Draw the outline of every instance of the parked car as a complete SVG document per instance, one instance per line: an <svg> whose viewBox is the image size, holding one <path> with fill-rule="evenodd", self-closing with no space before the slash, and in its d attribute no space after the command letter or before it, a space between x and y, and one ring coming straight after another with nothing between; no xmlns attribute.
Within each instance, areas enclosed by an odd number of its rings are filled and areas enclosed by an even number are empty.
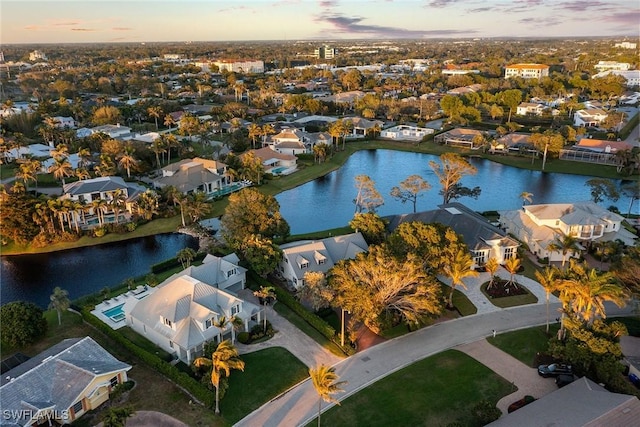
<svg viewBox="0 0 640 427"><path fill-rule="evenodd" d="M571 365L560 363L555 363L547 365L538 365L538 371L539 375L543 377L551 377L565 374L566 375L572 375L573 373Z"/></svg>
<svg viewBox="0 0 640 427"><path fill-rule="evenodd" d="M569 375L563 374L557 376L555 381L557 386L561 388L573 382L575 379L574 375Z"/></svg>
<svg viewBox="0 0 640 427"><path fill-rule="evenodd" d="M640 388L640 378L634 374L629 374L629 376L628 377L632 384L633 384L638 388Z"/></svg>

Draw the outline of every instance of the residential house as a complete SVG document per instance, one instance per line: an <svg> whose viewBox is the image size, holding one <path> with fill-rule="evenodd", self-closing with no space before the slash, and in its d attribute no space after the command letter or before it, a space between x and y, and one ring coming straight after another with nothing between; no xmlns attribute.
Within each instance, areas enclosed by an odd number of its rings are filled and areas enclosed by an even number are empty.
<svg viewBox="0 0 640 427"><path fill-rule="evenodd" d="M483 85L481 84L472 84L472 85L461 87L454 88L450 90L447 91L447 94L452 95L461 95L470 93L474 93L478 92L483 89Z"/></svg>
<svg viewBox="0 0 640 427"><path fill-rule="evenodd" d="M582 377L572 383L541 397L533 402L501 417L497 420L487 425L489 427L509 427L513 426L524 427L556 426L571 427L595 427L599 426L620 427L637 425L640 418L640 400L635 396L610 392L586 377Z"/></svg>
<svg viewBox="0 0 640 427"><path fill-rule="evenodd" d="M9 162L30 157L38 159L47 158L51 156L51 152L55 149L49 145L36 143L37 144L31 144L25 147L23 146L17 146L14 148L12 148L6 152L5 157Z"/></svg>
<svg viewBox="0 0 640 427"><path fill-rule="evenodd" d="M640 378L640 337L625 335L620 336L620 345L624 359L625 364L629 367L629 375L634 375L638 378Z"/></svg>
<svg viewBox="0 0 640 427"><path fill-rule="evenodd" d="M579 127L596 127L600 125L607 117L608 113L601 109L597 108L592 108L588 109L577 110L574 114L574 126Z"/></svg>
<svg viewBox="0 0 640 427"><path fill-rule="evenodd" d="M626 86L630 88L640 86L640 70L611 70L598 73L592 76L592 78L600 78L605 77L609 75L622 76L626 81Z"/></svg>
<svg viewBox="0 0 640 427"><path fill-rule="evenodd" d="M361 233L358 232L346 235L326 238L321 240L291 242L280 246L283 256L278 268L279 272L289 285L296 289L300 289L304 284L304 276L306 272L320 272L325 273L339 261L345 259L354 259L359 253L368 251L368 246Z"/></svg>
<svg viewBox="0 0 640 427"><path fill-rule="evenodd" d="M600 61L593 67L599 72L611 70L622 71L626 71L631 68L631 64L627 63L623 63L615 61Z"/></svg>
<svg viewBox="0 0 640 427"><path fill-rule="evenodd" d="M66 159L74 170L78 168L81 164L81 160L80 156L76 153L72 153L66 157ZM41 161L41 170L43 173L47 173L50 167L55 164L55 160L53 158L49 158Z"/></svg>
<svg viewBox="0 0 640 427"><path fill-rule="evenodd" d="M91 337L66 339L8 371L2 374L0 390L0 406L3 410L0 425L17 426L54 425L70 424L87 412L94 410L107 401L114 387L128 380L127 373L132 367L118 360L98 344Z"/></svg>
<svg viewBox="0 0 640 427"><path fill-rule="evenodd" d="M587 138L583 138L578 142L572 148L583 151L589 151L599 153L609 153L614 154L619 151L630 150L634 148L633 145L623 141L616 141Z"/></svg>
<svg viewBox="0 0 640 427"><path fill-rule="evenodd" d="M297 169L297 157L293 155L278 152L270 147L264 147L260 149L250 150L240 156L241 157L248 153L252 153L260 159L265 169L265 172L275 174L284 174L291 173Z"/></svg>
<svg viewBox="0 0 640 427"><path fill-rule="evenodd" d="M549 66L544 64L514 64L506 66L505 71L505 78L518 77L526 79L539 79L549 76Z"/></svg>
<svg viewBox="0 0 640 427"><path fill-rule="evenodd" d="M370 134L371 134L377 129L381 129L383 122L376 120L369 120L364 118L358 117L352 117L348 118L344 118L344 122L351 125L351 133L346 138L364 138Z"/></svg>
<svg viewBox="0 0 640 427"><path fill-rule="evenodd" d="M325 127L334 122L338 120L337 118L328 116L316 115L310 115L304 117L295 119L293 122L298 124L307 125L312 125L320 127Z"/></svg>
<svg viewBox="0 0 640 427"><path fill-rule="evenodd" d="M415 126L407 125L399 125L380 131L380 138L387 139L397 140L420 141L425 137L435 132L434 129Z"/></svg>
<svg viewBox="0 0 640 427"><path fill-rule="evenodd" d="M547 258L551 261L562 261L563 255L561 251L553 251L548 248L550 244L566 235L575 236L581 246L590 242L621 240L628 245L633 245L635 236L623 228L621 224L623 217L604 208L592 202L527 205L518 210L500 211L500 226L528 246L529 250L539 258ZM580 248L569 253L568 257L579 257L581 252Z"/></svg>
<svg viewBox="0 0 640 427"><path fill-rule="evenodd" d="M105 134L113 139L124 140L130 140L133 136L131 132L131 128L117 124L115 125L109 124L91 128L91 134L101 133Z"/></svg>
<svg viewBox="0 0 640 427"><path fill-rule="evenodd" d="M566 149L562 149L559 154L559 159L593 163L620 166L620 159L617 154L619 152L632 149L634 146L623 141L619 141L603 140L587 138L582 138L578 143Z"/></svg>
<svg viewBox="0 0 640 427"><path fill-rule="evenodd" d="M437 135L434 138L434 142L446 145L459 146L464 146L473 149L479 149L483 144L478 143L479 137L484 137L484 133L479 130L464 128L456 128Z"/></svg>
<svg viewBox="0 0 640 427"><path fill-rule="evenodd" d="M459 203L441 204L434 210L416 213L397 215L389 217L388 229L393 232L401 223L408 222L438 223L449 227L461 236L471 253L474 262L473 269L482 266L491 258L495 258L502 265L507 259L517 256L517 248L521 245L518 241L510 237L504 232L490 223L488 219Z"/></svg>
<svg viewBox="0 0 640 427"><path fill-rule="evenodd" d="M310 152L303 142L305 136L303 132L297 129L286 128L281 130L278 134L271 136L269 144L273 150L279 153L295 156L297 154L302 154Z"/></svg>
<svg viewBox="0 0 640 427"><path fill-rule="evenodd" d="M532 115L539 116L543 114L544 110L544 105L539 104L535 103L522 103L517 106L516 115L524 116L528 115Z"/></svg>
<svg viewBox="0 0 640 427"><path fill-rule="evenodd" d="M177 358L189 364L198 356L202 355L206 343L212 341L220 342L228 337L235 343L235 331L230 319L235 317L242 320L244 330L249 330L250 322L259 322L261 318L261 308L238 297L236 293L244 288L246 281L246 269L237 265L238 259L235 253L222 258L208 255L200 266L192 266L168 278L143 299L130 298L124 303L123 310L129 327L166 351L175 354Z"/></svg>
<svg viewBox="0 0 640 427"><path fill-rule="evenodd" d="M264 62L261 60L248 60L227 59L219 60L213 62L218 68L221 73L225 70L229 72L240 73L247 73L260 74L264 73Z"/></svg>
<svg viewBox="0 0 640 427"><path fill-rule="evenodd" d="M624 41L626 42L622 42L614 44L614 47L618 48L631 49L636 49L637 45L637 43L635 43Z"/></svg>
<svg viewBox="0 0 640 427"><path fill-rule="evenodd" d="M71 212L74 221L82 228L90 228L100 225L101 217L107 222L116 222L116 208L110 205L115 195L120 194L125 203L119 207L117 222L131 220L131 215L134 211L134 205L137 198L148 189L135 183L125 182L121 177L107 176L73 182L63 185L63 195L58 199L75 201L88 206L86 210L81 209ZM100 207L96 206L100 201L104 202ZM102 210L99 216L98 209Z"/></svg>
<svg viewBox="0 0 640 427"><path fill-rule="evenodd" d="M206 194L211 194L221 190L232 182L232 179L228 172L227 165L218 161L200 158L185 159L161 168L162 176L153 181L154 188L163 188L168 186L172 186L185 195L196 192L202 192Z"/></svg>
<svg viewBox="0 0 640 427"><path fill-rule="evenodd" d="M76 127L76 122L73 117L60 116L56 116L51 119L53 119L55 123L55 127L59 128L68 129L75 129Z"/></svg>
<svg viewBox="0 0 640 427"><path fill-rule="evenodd" d="M500 152L505 153L511 151L523 152L523 150L529 152L537 152L537 151L534 145L531 141L531 134L515 133L511 133L497 138L494 143L492 143L490 150L491 153Z"/></svg>

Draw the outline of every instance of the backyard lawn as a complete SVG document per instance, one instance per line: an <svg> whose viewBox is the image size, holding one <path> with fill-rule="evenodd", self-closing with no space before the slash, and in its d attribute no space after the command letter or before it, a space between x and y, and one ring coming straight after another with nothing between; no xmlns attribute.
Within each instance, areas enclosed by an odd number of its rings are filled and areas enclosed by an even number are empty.
<svg viewBox="0 0 640 427"><path fill-rule="evenodd" d="M340 406L334 406L321 416L322 425L333 426L445 426L455 422L465 426L480 426L471 414L471 409L482 400L487 400L494 404L502 397L514 391L511 384L486 367L465 354L454 350L449 350L415 363L384 378L343 401ZM315 426L315 421L308 425Z"/></svg>
<svg viewBox="0 0 640 427"><path fill-rule="evenodd" d="M550 325L550 335L546 335L546 326L541 326L514 331L487 338L488 342L519 360L528 366L534 367L535 358L537 353L543 353L547 351L549 338L556 334L559 328L558 324L555 323Z"/></svg>

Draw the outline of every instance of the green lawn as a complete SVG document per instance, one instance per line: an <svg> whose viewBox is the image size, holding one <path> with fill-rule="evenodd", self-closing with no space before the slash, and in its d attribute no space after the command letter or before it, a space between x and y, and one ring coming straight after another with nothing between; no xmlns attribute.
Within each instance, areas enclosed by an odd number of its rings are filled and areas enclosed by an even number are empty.
<svg viewBox="0 0 640 427"><path fill-rule="evenodd" d="M523 295L519 295L497 298L492 298L487 294L486 289L489 282L485 282L481 287L481 291L493 305L501 308L505 308L517 306L537 303L538 300L536 296L531 293L527 288L520 284L518 284L519 287L527 292L527 293Z"/></svg>
<svg viewBox="0 0 640 427"><path fill-rule="evenodd" d="M559 324L553 323L550 327L550 335L546 335L546 326L542 326L514 331L487 338L488 342L519 360L529 366L534 366L535 357L537 353L543 353L547 351L549 338L558 332Z"/></svg>
<svg viewBox="0 0 640 427"><path fill-rule="evenodd" d="M455 422L465 426L480 426L470 413L470 409L478 402L485 399L494 404L502 397L514 391L511 384L480 363L463 353L453 350L449 350L417 362L380 380L343 401L340 406L334 406L321 416L322 424L328 426L424 426L443 427ZM315 421L308 425L315 426Z"/></svg>
<svg viewBox="0 0 640 427"><path fill-rule="evenodd" d="M229 387L226 394L220 403L221 415L231 424L235 423L265 403L304 379L308 376L308 368L287 350L280 347L274 347L247 354L241 355L241 359L245 362L245 372L232 371L229 381Z"/></svg>

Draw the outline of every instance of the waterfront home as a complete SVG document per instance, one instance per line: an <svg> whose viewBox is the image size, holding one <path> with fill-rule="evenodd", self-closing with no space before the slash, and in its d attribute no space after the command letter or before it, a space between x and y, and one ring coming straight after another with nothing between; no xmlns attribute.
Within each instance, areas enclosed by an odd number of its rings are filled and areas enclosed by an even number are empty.
<svg viewBox="0 0 640 427"><path fill-rule="evenodd" d="M418 221L429 224L438 223L449 227L461 236L471 253L474 263L473 268L481 267L491 258L495 258L501 265L508 259L517 255L517 248L521 245L518 241L510 237L506 233L490 223L488 219L459 203L438 205L438 209L416 213L405 214L389 217L388 229L393 232L401 223Z"/></svg>
<svg viewBox="0 0 640 427"><path fill-rule="evenodd" d="M439 134L434 137L434 141L440 144L466 147L472 149L478 149L483 145L478 142L481 136L484 141L484 133L479 130L464 128L456 128L443 133Z"/></svg>
<svg viewBox="0 0 640 427"><path fill-rule="evenodd" d="M118 360L89 337L66 339L8 371L3 372L0 384L0 405L3 415L0 425L22 426L70 424L87 412L94 410L110 399L109 395L117 385L127 381L127 373L132 367Z"/></svg>
<svg viewBox="0 0 640 427"><path fill-rule="evenodd" d="M304 276L306 272L320 272L325 273L339 261L345 259L354 259L358 253L368 251L368 245L360 232L345 235L332 237L319 240L309 240L287 243L280 246L283 256L277 270L290 286L299 290L304 284Z"/></svg>
<svg viewBox="0 0 640 427"><path fill-rule="evenodd" d="M235 343L236 331L231 319L240 319L244 330L248 331L251 323L260 321L262 315L260 307L238 297L236 293L244 289L246 281L246 269L237 265L238 259L235 253L222 258L207 254L201 266L191 266L165 280L142 299L128 298L123 307L127 325L138 333L189 365L197 357L203 355L204 345L211 341L220 342L228 337Z"/></svg>
<svg viewBox="0 0 640 427"><path fill-rule="evenodd" d="M398 125L381 131L380 138L384 139L414 141L421 141L425 136L435 133L434 129L408 125Z"/></svg>
<svg viewBox="0 0 640 427"><path fill-rule="evenodd" d="M351 133L345 136L348 138L364 138L373 133L373 132L382 128L383 122L378 120L369 120L364 118L358 117L351 117L343 119L346 124L350 124Z"/></svg>
<svg viewBox="0 0 640 427"><path fill-rule="evenodd" d="M520 152L525 151L531 153L538 153L534 145L531 141L531 134L515 133L510 133L496 139L495 142L491 144L490 153L499 152L503 152L503 153L511 151L516 152Z"/></svg>
<svg viewBox="0 0 640 427"><path fill-rule="evenodd" d="M140 194L148 190L144 187L130 182L125 182L121 177L109 176L77 181L63 185L63 195L58 199L64 201L68 200L82 204L83 208L71 211L71 217L69 221L83 228L91 228L99 225L103 222L120 222L129 220L135 208L135 202Z"/></svg>
<svg viewBox="0 0 640 427"><path fill-rule="evenodd" d="M527 245L531 252L541 258L547 258L551 261L562 261L563 257L562 251L549 249L549 245L557 240L561 240L565 234L575 236L581 247L568 253L568 257L580 257L582 245L591 242L621 240L628 245L633 245L635 236L623 228L621 224L623 217L592 202L575 203L526 205L520 209L507 211L499 211L501 227Z"/></svg>
<svg viewBox="0 0 640 427"><path fill-rule="evenodd" d="M271 149L279 153L295 156L297 154L303 154L308 152L308 148L304 145L305 134L302 130L286 128L281 130L278 134L274 135L270 138L269 145Z"/></svg>
<svg viewBox="0 0 640 427"><path fill-rule="evenodd" d="M248 153L253 153L256 157L260 159L264 168L266 173L271 173L275 175L282 174L288 174L294 172L297 168L297 157L293 155L278 152L269 146L260 149L250 150L240 155L241 157Z"/></svg>
<svg viewBox="0 0 640 427"><path fill-rule="evenodd" d="M218 192L231 183L232 179L228 172L227 165L218 161L200 158L185 159L162 168L161 171L162 176L153 181L154 188L163 188L168 186L172 186L185 195L196 192L202 192L206 194L210 194Z"/></svg>

